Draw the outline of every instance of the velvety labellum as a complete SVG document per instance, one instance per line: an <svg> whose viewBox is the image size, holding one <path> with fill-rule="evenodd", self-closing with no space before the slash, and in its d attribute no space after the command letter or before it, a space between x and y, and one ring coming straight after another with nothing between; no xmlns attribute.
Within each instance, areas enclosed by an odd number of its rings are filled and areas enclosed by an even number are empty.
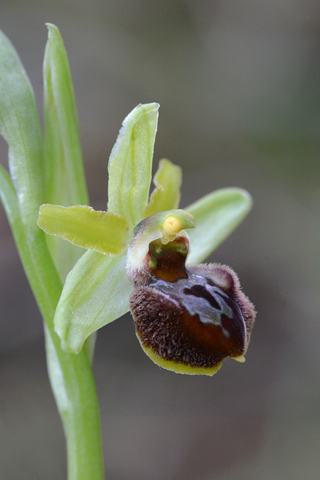
<svg viewBox="0 0 320 480"><path fill-rule="evenodd" d="M130 299L130 307L134 318L137 335L143 348L152 359L162 367L182 373L213 375L220 367L224 359L229 356L243 362L254 320L254 310L252 304L242 292L236 274L228 267L215 264L202 265L186 268L185 263L188 250L188 240L184 236L164 245L159 239L150 243L143 275L137 276L136 287Z"/></svg>

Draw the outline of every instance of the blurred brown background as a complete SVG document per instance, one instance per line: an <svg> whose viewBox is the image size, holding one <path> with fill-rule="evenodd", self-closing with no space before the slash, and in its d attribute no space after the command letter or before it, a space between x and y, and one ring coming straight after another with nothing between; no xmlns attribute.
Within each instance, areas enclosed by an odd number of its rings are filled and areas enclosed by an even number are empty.
<svg viewBox="0 0 320 480"><path fill-rule="evenodd" d="M140 350L129 315L100 331L94 365L100 399L107 479L112 480L302 480L320 479L319 227L320 181L320 9L318 0L245 0L241 1L133 0L50 1L0 0L0 27L16 46L34 87L40 112L42 108L42 61L46 38L45 21L58 24L68 50L75 88L84 154L92 206L106 208L107 160L123 119L136 104L156 101L161 104L154 168L163 156L184 167L182 206L219 187L236 186L247 188L254 198L254 209L246 220L209 260L230 264L239 274L244 290L256 305L258 316L245 366L228 359L215 378L181 376L158 369ZM0 376L0 480L53 480L65 478L64 436L47 379L41 319L23 273L2 207L0 209L0 293L1 297ZM0 161L6 165L7 146L0 140Z"/></svg>

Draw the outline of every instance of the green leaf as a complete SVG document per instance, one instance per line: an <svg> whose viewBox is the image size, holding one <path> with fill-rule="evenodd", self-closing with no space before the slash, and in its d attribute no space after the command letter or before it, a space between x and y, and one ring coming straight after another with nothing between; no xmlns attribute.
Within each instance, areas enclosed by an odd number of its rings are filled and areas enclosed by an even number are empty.
<svg viewBox="0 0 320 480"><path fill-rule="evenodd" d="M34 294L43 317L47 320L48 315L48 311L52 313L55 307L54 300L58 301L62 287L51 258L47 249L44 233L35 224L36 228L32 230L32 226L26 225L22 220L20 213L20 208L17 195L8 174L0 164L0 196L10 224L12 231L26 275ZM48 297L48 290L51 292Z"/></svg>
<svg viewBox="0 0 320 480"><path fill-rule="evenodd" d="M159 161L159 167L154 177L155 188L151 195L149 203L144 213L144 217L147 217L159 212L175 209L178 207L180 199L180 191L182 176L182 172L181 168L175 165L165 158Z"/></svg>
<svg viewBox="0 0 320 480"><path fill-rule="evenodd" d="M61 338L63 348L68 352L79 353L88 336L98 329L118 318L129 310L129 297L133 288L126 275L126 252L119 256L106 256L89 250L82 256L68 276L55 314L55 329Z"/></svg>
<svg viewBox="0 0 320 480"><path fill-rule="evenodd" d="M21 244L21 246L25 251L27 247L25 239L25 231L23 223L21 217L19 204L17 196L10 177L4 168L0 164L0 197L6 213L9 222L16 241L17 245Z"/></svg>
<svg viewBox="0 0 320 480"><path fill-rule="evenodd" d="M188 233L190 240L190 254L188 258L188 264L194 264L199 263L206 259L217 247L220 243L226 239L245 217L251 209L252 201L249 193L244 190L236 188L225 188L214 192L205 196L185 209L194 216L196 228Z"/></svg>
<svg viewBox="0 0 320 480"><path fill-rule="evenodd" d="M155 138L157 128L158 112L159 105L156 102L151 104L139 105L126 117L110 156L108 169L109 173L108 193L109 191L108 211L119 214L128 219L132 228L143 218L143 214L148 202L149 191L151 179L152 162Z"/></svg>
<svg viewBox="0 0 320 480"><path fill-rule="evenodd" d="M44 201L42 154L42 137L40 123L33 93L28 77L13 46L4 34L0 31L0 67L1 71L0 82L0 132L9 145L9 164L11 175L13 179L19 202L22 221L32 228L36 227L36 222L39 207Z"/></svg>
<svg viewBox="0 0 320 480"><path fill-rule="evenodd" d="M9 222L12 229L16 222L21 222L21 218L19 205L17 196L10 177L8 173L0 163L0 197L6 213Z"/></svg>
<svg viewBox="0 0 320 480"><path fill-rule="evenodd" d="M48 234L58 236L76 245L102 253L118 254L122 252L126 246L129 227L126 219L118 215L101 211L95 211L92 207L77 205L79 206L66 207L46 204L41 206L39 216L38 225Z"/></svg>
<svg viewBox="0 0 320 480"><path fill-rule="evenodd" d="M47 24L48 30L48 41L46 46L43 69L44 87L45 148L46 182L46 203L57 204L65 206L89 204L82 158L82 154L75 100L70 70L66 51L58 28L51 24ZM50 252L62 279L65 277L77 260L84 251L58 238L52 236L47 239Z"/></svg>

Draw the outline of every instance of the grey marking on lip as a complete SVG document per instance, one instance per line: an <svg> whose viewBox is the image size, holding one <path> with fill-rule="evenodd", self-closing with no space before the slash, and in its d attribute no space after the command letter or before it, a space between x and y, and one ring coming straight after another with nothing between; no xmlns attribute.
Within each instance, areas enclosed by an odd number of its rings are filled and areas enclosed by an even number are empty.
<svg viewBox="0 0 320 480"><path fill-rule="evenodd" d="M168 295L172 298L178 301L181 305L187 309L191 316L198 315L202 323L207 324L213 324L220 327L224 335L229 339L230 333L223 327L222 320L222 315L225 315L232 320L233 314L232 308L228 305L227 301L230 297L219 287L215 285L209 284L206 278L189 272L189 277L186 279L179 279L175 282L169 282L158 279L149 285Z"/></svg>

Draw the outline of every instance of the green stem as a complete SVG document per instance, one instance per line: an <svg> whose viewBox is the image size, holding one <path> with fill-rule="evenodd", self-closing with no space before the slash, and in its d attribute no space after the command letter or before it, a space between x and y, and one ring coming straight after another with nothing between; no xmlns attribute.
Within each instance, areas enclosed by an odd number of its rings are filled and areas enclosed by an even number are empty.
<svg viewBox="0 0 320 480"><path fill-rule="evenodd" d="M89 360L84 350L77 355L65 353L60 349L60 340L53 329L53 317L56 305L60 295L61 286L58 274L54 275L52 264L52 272L48 269L42 277L47 291L49 295L43 304L40 299L39 306L45 320L45 326L46 348L49 376L63 424L67 442L68 480L99 480L104 478L100 427L99 408L94 380ZM59 290L59 296L55 295Z"/></svg>
<svg viewBox="0 0 320 480"><path fill-rule="evenodd" d="M65 353L60 349L60 340L54 330L53 320L55 311L62 289L62 285L47 248L44 234L36 225L32 226L24 224L21 218L18 200L8 174L0 167L0 195L9 220L24 268L45 323L45 330L47 361L50 381L63 424L67 442L68 466L68 480L104 480L98 399L91 367L85 350L77 355Z"/></svg>
<svg viewBox="0 0 320 480"><path fill-rule="evenodd" d="M77 355L67 354L58 350L52 339L51 332L46 329L46 346L49 369L52 364L54 369L59 365L61 369L64 385L62 389L56 382L53 388L63 423L67 444L68 468L68 480L88 480L103 479L103 467L100 428L99 410L94 381L88 359L84 351ZM51 382L54 375L50 374ZM58 362L55 356L58 352ZM56 359L52 363L52 358Z"/></svg>

